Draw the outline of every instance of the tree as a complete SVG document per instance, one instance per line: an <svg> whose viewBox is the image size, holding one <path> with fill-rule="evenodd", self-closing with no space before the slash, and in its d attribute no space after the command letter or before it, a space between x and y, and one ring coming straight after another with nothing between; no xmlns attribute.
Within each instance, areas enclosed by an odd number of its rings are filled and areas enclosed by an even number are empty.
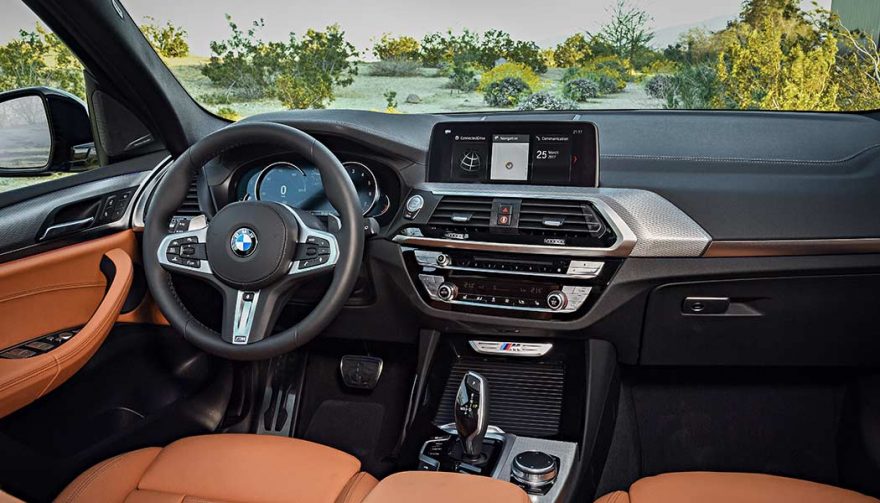
<svg viewBox="0 0 880 503"><path fill-rule="evenodd" d="M188 55L190 49L186 38L188 34L186 30L181 27L173 25L171 22L166 22L165 26L160 26L154 18L148 16L144 18L145 23L139 27L148 41L154 48L159 55L167 58L184 57Z"/></svg>
<svg viewBox="0 0 880 503"><path fill-rule="evenodd" d="M309 29L300 41L291 33L289 42L284 49L285 53L281 66L282 74L276 83L276 92L283 105L291 109L312 108L324 108L326 104L334 99L333 87L345 87L351 85L357 73L357 67L353 60L358 54L354 46L345 39L345 33L338 24L327 26L324 31Z"/></svg>
<svg viewBox="0 0 880 503"><path fill-rule="evenodd" d="M735 24L722 34L722 50L718 57L717 72L721 90L722 106L745 109L800 110L835 110L839 88L834 75L838 47L835 35L827 30L817 31L818 26L789 17L784 4L773 9L762 11L762 17L754 19L751 23L743 22ZM766 0L757 0L756 4Z"/></svg>
<svg viewBox="0 0 880 503"><path fill-rule="evenodd" d="M20 30L17 38L0 47L0 90L6 90L34 86L46 86L59 88L83 98L85 94L85 86L82 65L69 49L55 34L50 32L38 23L32 32Z"/></svg>
<svg viewBox="0 0 880 503"><path fill-rule="evenodd" d="M554 54L554 62L557 67L564 68L570 68L582 66L587 62L592 55L589 42L583 33L576 33L557 45Z"/></svg>
<svg viewBox="0 0 880 503"><path fill-rule="evenodd" d="M611 10L611 21L600 29L599 36L612 47L617 55L623 58L634 60L639 53L648 49L648 44L654 39L654 34L649 26L653 19L646 11L630 4L629 0L618 0Z"/></svg>

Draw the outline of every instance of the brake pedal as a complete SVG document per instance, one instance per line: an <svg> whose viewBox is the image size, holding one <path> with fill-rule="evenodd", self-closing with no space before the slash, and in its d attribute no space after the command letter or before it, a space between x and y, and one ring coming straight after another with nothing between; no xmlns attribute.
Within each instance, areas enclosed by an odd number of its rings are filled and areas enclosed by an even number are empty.
<svg viewBox="0 0 880 503"><path fill-rule="evenodd" d="M366 389L371 390L375 388L381 376L383 368L383 361L381 358L361 355L346 355L342 357L340 364L340 371L344 384L348 387L356 389Z"/></svg>

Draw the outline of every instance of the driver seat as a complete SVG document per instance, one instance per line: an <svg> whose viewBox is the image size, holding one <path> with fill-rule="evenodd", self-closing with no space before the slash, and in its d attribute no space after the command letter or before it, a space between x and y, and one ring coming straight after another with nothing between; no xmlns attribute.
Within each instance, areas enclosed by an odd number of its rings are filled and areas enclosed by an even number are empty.
<svg viewBox="0 0 880 503"><path fill-rule="evenodd" d="M246 502L265 503L285 502L308 503L360 503L377 484L377 480L360 469L360 463L355 457L329 447L293 438L244 434L215 434L181 439L164 448L152 447L125 453L97 464L76 478L54 501L65 503L82 502L171 503L242 503Z"/></svg>

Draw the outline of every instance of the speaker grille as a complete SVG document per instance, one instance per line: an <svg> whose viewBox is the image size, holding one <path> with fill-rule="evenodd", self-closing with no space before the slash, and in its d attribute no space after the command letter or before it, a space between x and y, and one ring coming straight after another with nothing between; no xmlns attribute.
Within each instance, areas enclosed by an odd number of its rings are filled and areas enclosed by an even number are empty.
<svg viewBox="0 0 880 503"><path fill-rule="evenodd" d="M522 436L539 437L550 437L558 435L562 411L564 379L564 365L560 362L513 361L502 359L487 359L463 357L454 364L447 380L434 424L443 425L454 421L452 413L456 392L465 373L470 370L480 373L489 382L489 424L499 427L506 432Z"/></svg>

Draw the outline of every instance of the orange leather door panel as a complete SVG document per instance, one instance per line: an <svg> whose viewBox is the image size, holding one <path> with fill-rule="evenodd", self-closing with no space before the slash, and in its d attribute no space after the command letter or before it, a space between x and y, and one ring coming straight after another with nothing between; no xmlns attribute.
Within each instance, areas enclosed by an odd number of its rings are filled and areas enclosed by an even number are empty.
<svg viewBox="0 0 880 503"><path fill-rule="evenodd" d="M44 395L65 381L84 365L102 343L114 324L127 296L133 277L132 257L136 254L136 241L131 230L110 236L0 265L0 318L6 321L6 330L0 333L0 348L5 348L24 341L70 328L83 327L77 335L53 351L26 359L0 359L0 418L5 416ZM108 289L99 264L105 255L115 266L114 278Z"/></svg>

